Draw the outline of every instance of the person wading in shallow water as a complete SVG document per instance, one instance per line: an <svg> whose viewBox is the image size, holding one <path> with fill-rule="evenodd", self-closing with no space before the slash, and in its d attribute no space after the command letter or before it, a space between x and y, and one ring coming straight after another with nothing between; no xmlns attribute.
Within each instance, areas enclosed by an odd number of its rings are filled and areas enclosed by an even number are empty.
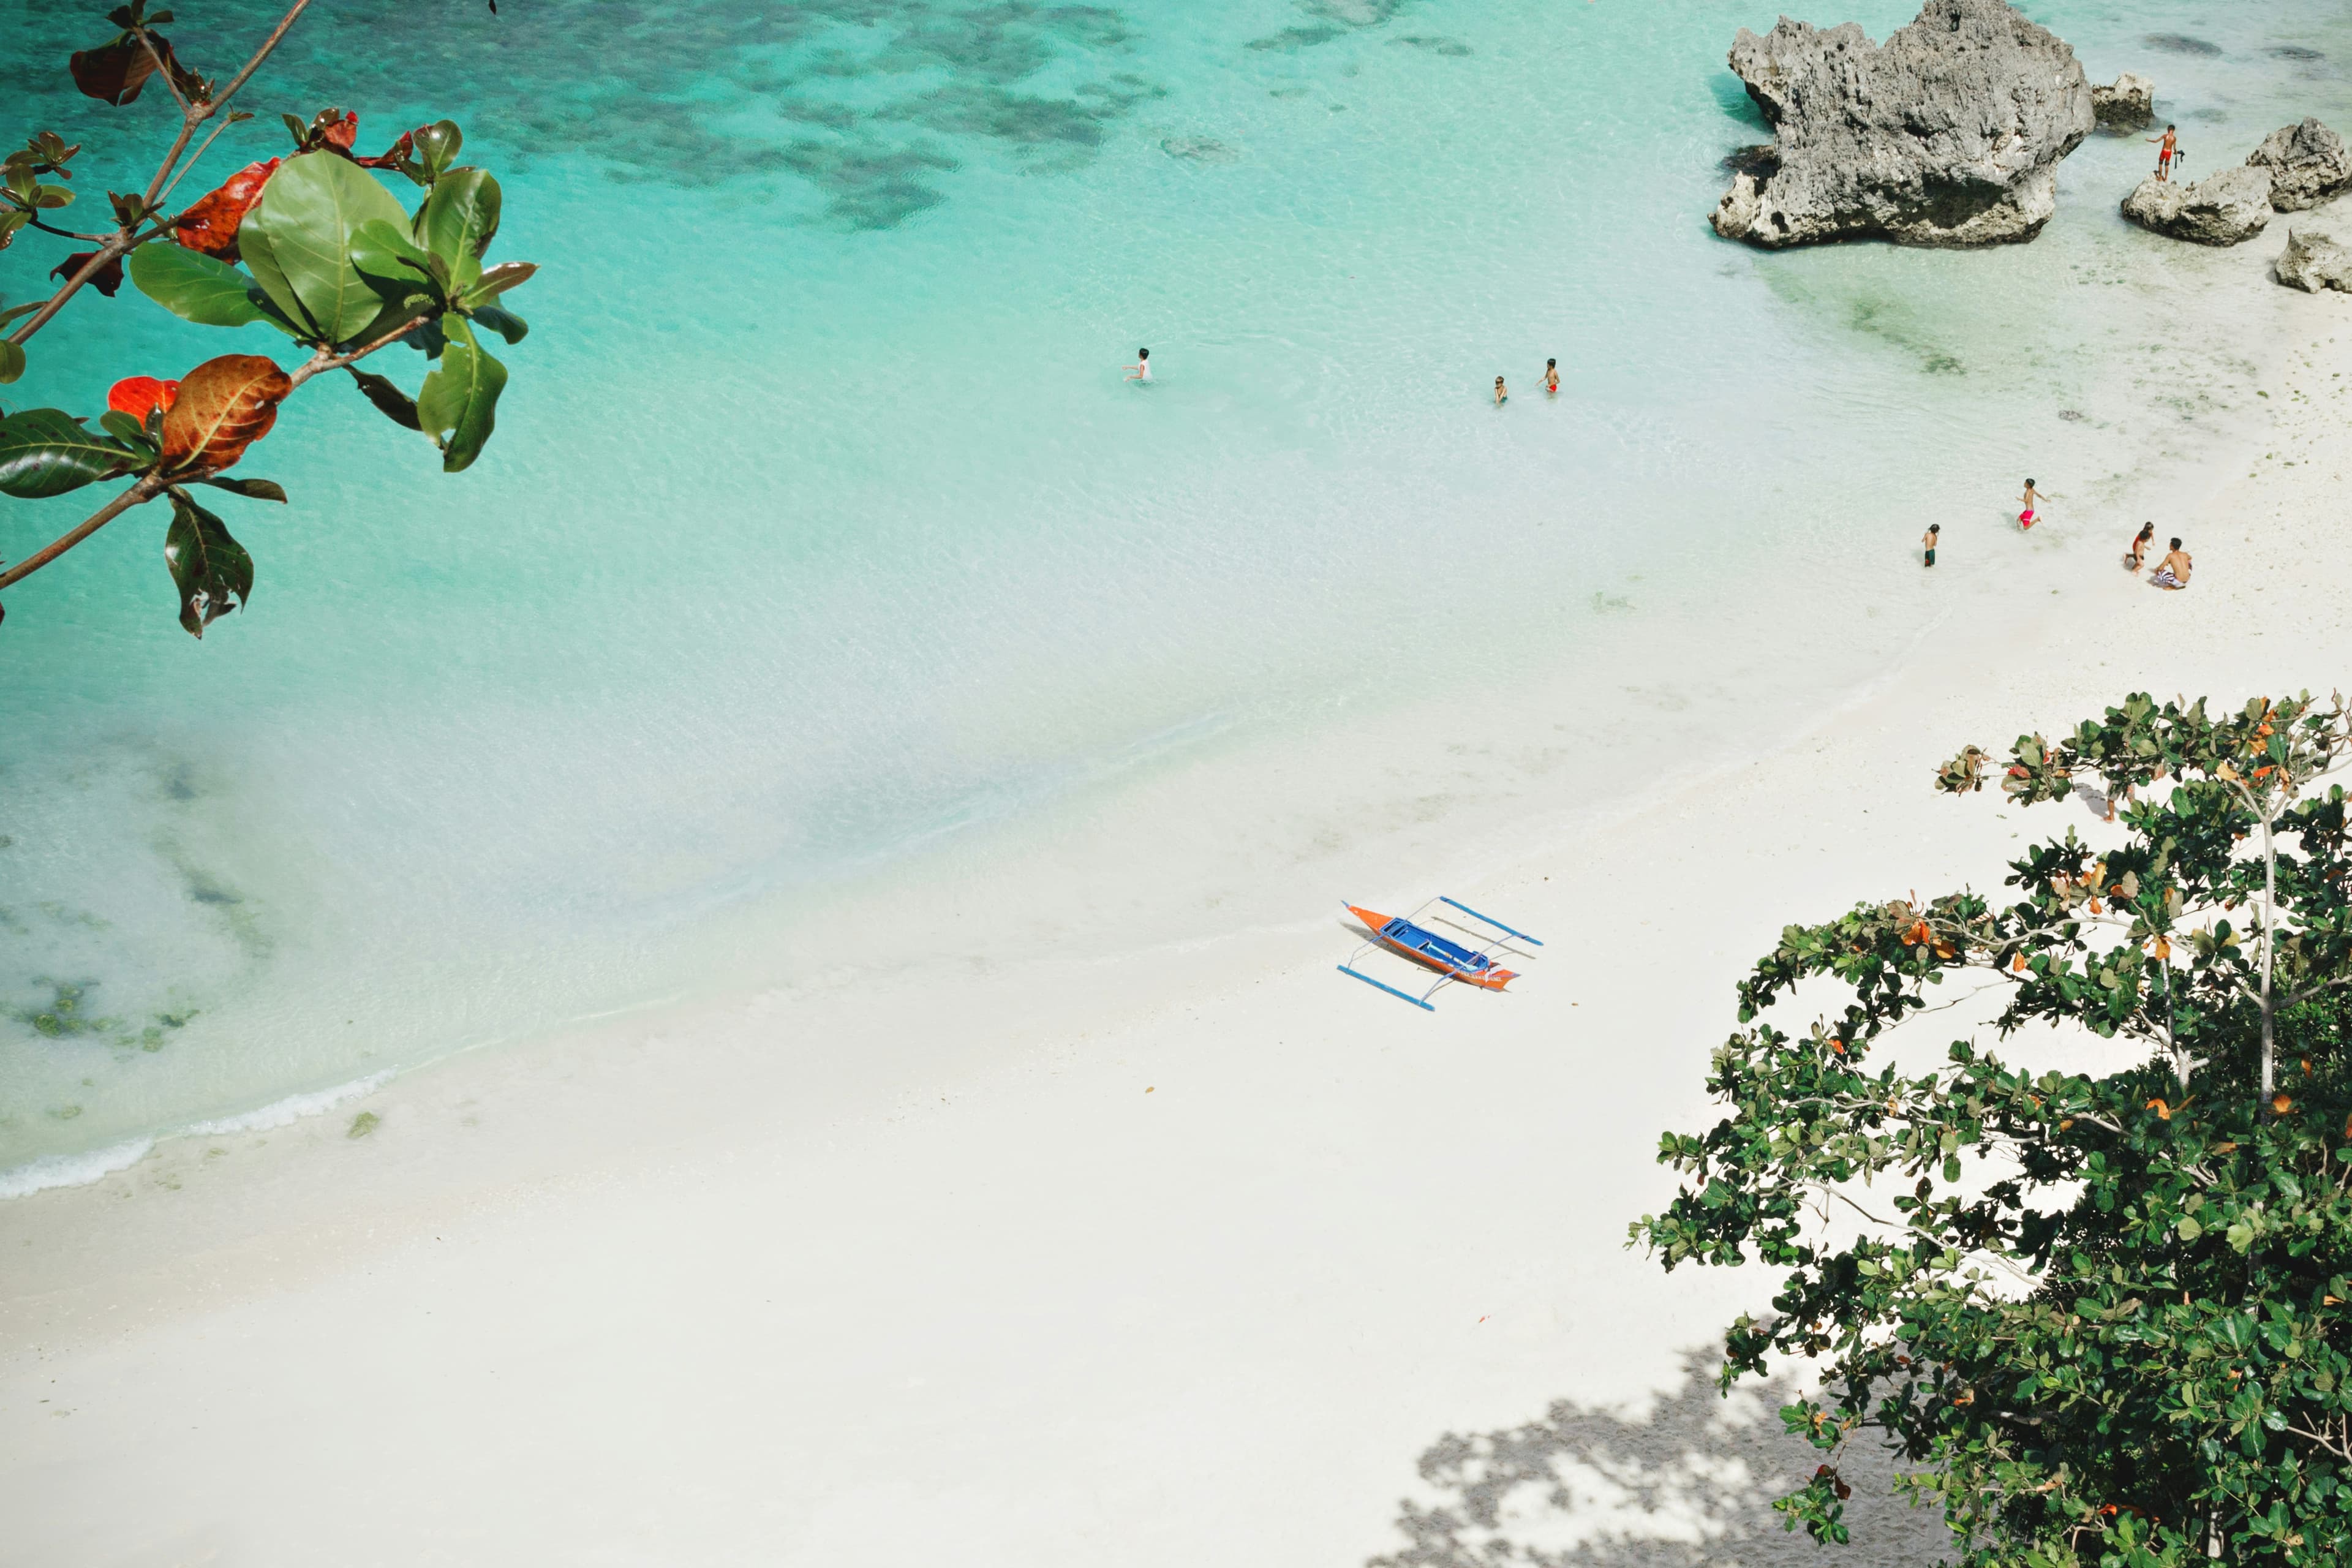
<svg viewBox="0 0 2352 1568"><path fill-rule="evenodd" d="M1940 530L1940 524L1930 524L1922 540L1925 555L1925 566L1930 568L1935 567Z"/></svg>
<svg viewBox="0 0 2352 1568"><path fill-rule="evenodd" d="M2152 584L2169 590L2184 589L2189 585L2193 562L2182 547L2182 541L2175 536L2169 542L2168 552L2158 564L2151 579Z"/></svg>
<svg viewBox="0 0 2352 1568"><path fill-rule="evenodd" d="M1150 382L1151 378L1149 348L1139 348L1139 363L1124 368L1128 371L1125 380Z"/></svg>
<svg viewBox="0 0 2352 1568"><path fill-rule="evenodd" d="M2168 122L2161 138L2143 139L2152 143L2159 143L2159 150L2157 177L2160 183L2168 182L2169 174L2178 153L2176 127Z"/></svg>
<svg viewBox="0 0 2352 1568"><path fill-rule="evenodd" d="M1508 395L1503 375L1498 375L1495 380L1494 397L1495 405L1498 407L1507 403Z"/></svg>
<svg viewBox="0 0 2352 1568"><path fill-rule="evenodd" d="M1548 358L1543 379L1544 388L1548 395L1557 395L1559 388L1559 378L1558 374L1556 358Z"/></svg>

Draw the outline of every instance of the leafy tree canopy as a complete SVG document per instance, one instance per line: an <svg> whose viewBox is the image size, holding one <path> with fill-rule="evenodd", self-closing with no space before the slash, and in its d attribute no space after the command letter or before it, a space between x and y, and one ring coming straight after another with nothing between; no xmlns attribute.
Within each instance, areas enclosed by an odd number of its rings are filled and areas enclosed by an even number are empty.
<svg viewBox="0 0 2352 1568"><path fill-rule="evenodd" d="M2141 1568L2200 1563L2325 1565L2352 1556L2352 878L2343 789L2321 777L2352 748L2352 713L2304 695L2225 712L2137 694L2059 741L2021 737L1999 782L2012 803L2052 804L2094 786L2122 805L2123 845L2100 851L2068 831L2011 862L2005 900L1967 891L1863 906L1825 923L1791 926L1738 988L1740 1030L1714 1054L1709 1087L1727 1110L1709 1131L1664 1135L1659 1158L1682 1175L1673 1204L1632 1229L1664 1267L1765 1265L1783 1275L1769 1314L1732 1325L1720 1380L1763 1374L1772 1355L1803 1358L1822 1371L1822 1393L1781 1412L1824 1456L1811 1483L1778 1505L1822 1541L1845 1541L1838 1455L1848 1442L1879 1439L1897 1450L1905 1486L1941 1506L1969 1568ZM1961 1039L1931 1071L1903 1071L1885 1036L1949 981L1999 988L2000 1037L2034 1025L2112 1042L2126 1065L2103 1075L2036 1069ZM1794 1034L1760 1020L1798 987L1832 989L1834 1011ZM1995 764L1973 746L1938 770L1938 788L1976 792Z"/></svg>

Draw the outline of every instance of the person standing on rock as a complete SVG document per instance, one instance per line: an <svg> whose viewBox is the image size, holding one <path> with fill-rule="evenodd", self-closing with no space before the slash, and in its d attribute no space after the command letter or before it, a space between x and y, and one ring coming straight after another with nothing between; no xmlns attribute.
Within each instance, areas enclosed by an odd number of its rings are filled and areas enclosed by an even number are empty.
<svg viewBox="0 0 2352 1568"><path fill-rule="evenodd" d="M2168 182L2171 167L2177 155L2177 128L2168 122L2161 138L2143 139L2152 143L2159 143L2159 150L2157 177L2160 184Z"/></svg>
<svg viewBox="0 0 2352 1568"><path fill-rule="evenodd" d="M2020 500L2021 510L2017 518L2021 530L2029 531L2038 520L2037 509L2043 498L2037 489L2035 480L2029 477L2025 481L2024 489Z"/></svg>

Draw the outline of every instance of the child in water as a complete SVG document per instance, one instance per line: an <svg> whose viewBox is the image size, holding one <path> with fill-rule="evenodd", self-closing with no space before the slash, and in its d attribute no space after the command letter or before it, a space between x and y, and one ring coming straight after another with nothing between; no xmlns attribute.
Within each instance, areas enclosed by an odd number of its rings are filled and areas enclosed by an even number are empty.
<svg viewBox="0 0 2352 1568"><path fill-rule="evenodd" d="M2038 520L2036 510L2042 498L2037 490L2034 479L2029 477L2025 481L2024 489L2020 499L2021 509L2018 518L2021 530L2030 530Z"/></svg>
<svg viewBox="0 0 2352 1568"><path fill-rule="evenodd" d="M2153 539L2153 525L2151 521L2144 524L2142 528L2135 536L2124 558L2126 569L2136 572L2140 568L2144 561L2145 550Z"/></svg>
<svg viewBox="0 0 2352 1568"><path fill-rule="evenodd" d="M1935 567L1940 524L1930 524L1922 540L1925 554L1925 565L1929 568Z"/></svg>
<svg viewBox="0 0 2352 1568"><path fill-rule="evenodd" d="M1494 397L1495 405L1498 407L1504 405L1508 399L1504 376L1498 375L1495 380Z"/></svg>
<svg viewBox="0 0 2352 1568"><path fill-rule="evenodd" d="M1139 363L1125 368L1128 374L1125 379L1150 382L1151 378L1149 348L1139 348Z"/></svg>
<svg viewBox="0 0 2352 1568"><path fill-rule="evenodd" d="M1556 358L1548 358L1543 381L1544 387L1548 395L1556 395L1560 388Z"/></svg>

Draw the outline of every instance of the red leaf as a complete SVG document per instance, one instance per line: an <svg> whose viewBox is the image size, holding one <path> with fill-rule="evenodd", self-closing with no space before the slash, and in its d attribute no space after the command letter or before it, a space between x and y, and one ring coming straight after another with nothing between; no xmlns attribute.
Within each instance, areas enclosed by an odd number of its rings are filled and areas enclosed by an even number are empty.
<svg viewBox="0 0 2352 1568"><path fill-rule="evenodd" d="M265 437L273 425L278 403L292 391L292 382L271 360L255 355L223 355L206 362L186 374L175 400L167 407L162 430L166 468L176 472L194 469L214 474L235 464L252 443Z"/></svg>
<svg viewBox="0 0 2352 1568"><path fill-rule="evenodd" d="M122 258L118 256L95 272L89 280L89 285L97 289L102 295L110 298L115 296L123 280L124 271ZM95 251L74 253L49 273L52 278L69 279L79 273L83 266L99 254Z"/></svg>
<svg viewBox="0 0 2352 1568"><path fill-rule="evenodd" d="M335 150L348 154L355 143L358 121L357 112L344 112L331 108L321 112L315 123L326 144Z"/></svg>
<svg viewBox="0 0 2352 1568"><path fill-rule="evenodd" d="M118 381L110 390L107 402L109 409L123 413L144 424L150 409L159 405L167 411L173 406L181 385L179 381L163 381L149 376L133 376Z"/></svg>
<svg viewBox="0 0 2352 1568"><path fill-rule="evenodd" d="M283 160L272 158L249 164L185 210L175 224L175 237L183 246L232 262L239 259L236 236L244 216L259 202L266 183Z"/></svg>
<svg viewBox="0 0 2352 1568"><path fill-rule="evenodd" d="M153 55L135 37L126 36L99 49L76 52L69 58L69 70L78 88L87 96L119 106L136 100L148 79L155 73L157 56L177 68L168 41L152 35L155 47Z"/></svg>
<svg viewBox="0 0 2352 1568"><path fill-rule="evenodd" d="M394 167L410 156L413 149L413 132L404 132L384 153L372 157L353 157L352 162L363 168Z"/></svg>

